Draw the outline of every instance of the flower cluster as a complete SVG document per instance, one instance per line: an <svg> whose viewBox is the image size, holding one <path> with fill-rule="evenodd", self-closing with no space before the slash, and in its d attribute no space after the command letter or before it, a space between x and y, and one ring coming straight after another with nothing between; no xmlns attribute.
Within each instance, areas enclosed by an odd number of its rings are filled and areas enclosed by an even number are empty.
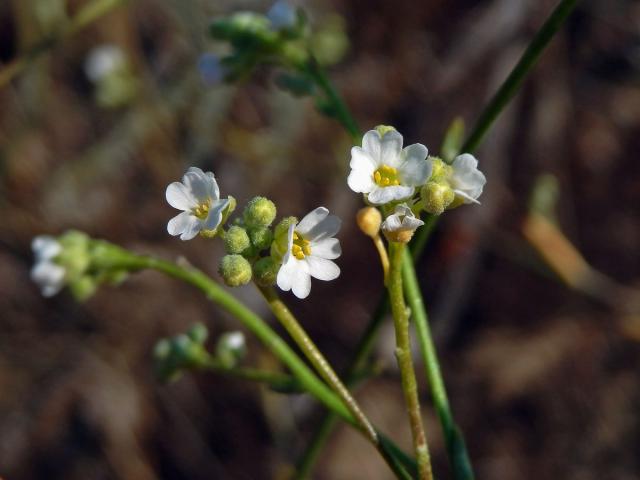
<svg viewBox="0 0 640 480"><path fill-rule="evenodd" d="M354 146L351 150L350 173L347 180L349 187L355 192L364 194L366 203L379 207L386 216L381 226L383 232L389 241L407 243L411 238L414 231L424 223L418 218L421 211L436 215L463 204L477 203L486 181L485 176L477 169L478 161L470 154L462 154L455 158L450 166L439 158L429 156L427 148L421 144L413 144L403 148L403 136L392 127L380 126L367 132L363 137L361 146ZM372 237L371 232L365 232Z"/></svg>

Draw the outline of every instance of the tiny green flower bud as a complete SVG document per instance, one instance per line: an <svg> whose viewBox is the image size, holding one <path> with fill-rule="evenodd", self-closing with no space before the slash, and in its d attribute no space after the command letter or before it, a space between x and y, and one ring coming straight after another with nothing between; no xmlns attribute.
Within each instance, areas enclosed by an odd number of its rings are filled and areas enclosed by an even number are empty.
<svg viewBox="0 0 640 480"><path fill-rule="evenodd" d="M379 125L375 127L375 129L382 138L387 132L394 131L396 130L394 127L385 125Z"/></svg>
<svg viewBox="0 0 640 480"><path fill-rule="evenodd" d="M277 212L275 204L270 200L264 197L256 197L249 201L249 202L245 208L243 216L246 224L250 227L269 227L274 220Z"/></svg>
<svg viewBox="0 0 640 480"><path fill-rule="evenodd" d="M287 250L288 246L287 238L289 226L293 223L297 223L299 220L295 217L285 217L276 225L274 232L274 239L271 246L271 255L275 260L281 261Z"/></svg>
<svg viewBox="0 0 640 480"><path fill-rule="evenodd" d="M225 234L224 238L225 250L230 254L239 254L241 253L251 246L250 238L246 230L239 226L231 226Z"/></svg>
<svg viewBox="0 0 640 480"><path fill-rule="evenodd" d="M280 263L271 257L265 257L258 260L253 266L253 273L255 282L260 286L265 287L275 285L278 272L280 268Z"/></svg>
<svg viewBox="0 0 640 480"><path fill-rule="evenodd" d="M453 191L447 184L443 184L430 181L422 187L420 194L425 210L429 213L436 215L442 214L447 207L453 202L455 195Z"/></svg>
<svg viewBox="0 0 640 480"><path fill-rule="evenodd" d="M273 240L273 234L271 230L267 227L262 227L258 228L252 228L249 232L249 236L253 245L257 251L261 251L270 247Z"/></svg>
<svg viewBox="0 0 640 480"><path fill-rule="evenodd" d="M167 339L163 339L158 341L155 346L153 351L153 355L156 360L162 360L167 359L171 352L171 342Z"/></svg>
<svg viewBox="0 0 640 480"><path fill-rule="evenodd" d="M208 336L208 330L205 325L201 323L196 323L187 333L190 339L199 344L203 344L206 340Z"/></svg>
<svg viewBox="0 0 640 480"><path fill-rule="evenodd" d="M246 354L246 346L244 334L239 331L235 331L231 332L227 332L221 335L216 345L216 357L228 368L234 368L242 359Z"/></svg>
<svg viewBox="0 0 640 480"><path fill-rule="evenodd" d="M97 289L98 285L96 279L88 275L84 275L70 282L69 287L72 294L76 300L80 302L84 301L88 299L94 294Z"/></svg>
<svg viewBox="0 0 640 480"><path fill-rule="evenodd" d="M368 206L363 208L358 211L356 218L358 226L364 234L372 238L374 238L378 236L380 230L380 226L382 222L382 217L380 212L377 208Z"/></svg>
<svg viewBox="0 0 640 480"><path fill-rule="evenodd" d="M432 173L429 179L430 182L442 183L448 180L453 171L452 167L448 165L441 159L437 157L430 156L429 158L432 162Z"/></svg>
<svg viewBox="0 0 640 480"><path fill-rule="evenodd" d="M231 255L226 255L221 259L219 267L219 272L227 286L236 287L247 284L252 279L252 271L250 263L245 258L238 254L233 254Z"/></svg>

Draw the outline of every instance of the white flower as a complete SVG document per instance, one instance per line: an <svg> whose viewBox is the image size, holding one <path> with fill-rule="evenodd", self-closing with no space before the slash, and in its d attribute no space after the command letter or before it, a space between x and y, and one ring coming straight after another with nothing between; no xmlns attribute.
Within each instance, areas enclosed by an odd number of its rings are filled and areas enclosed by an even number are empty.
<svg viewBox="0 0 640 480"><path fill-rule="evenodd" d="M65 286L65 268L55 263L54 259L63 250L60 244L54 237L43 235L34 238L31 245L33 251L35 256L35 263L31 270L31 278L40 288L43 296L50 297L59 292Z"/></svg>
<svg viewBox="0 0 640 480"><path fill-rule="evenodd" d="M103 45L92 49L85 63L85 71L90 80L97 82L101 80L113 72L125 65L125 57L121 48L115 45Z"/></svg>
<svg viewBox="0 0 640 480"><path fill-rule="evenodd" d="M380 205L409 198L415 193L415 187L424 184L431 175L432 167L431 161L427 160L428 152L427 148L421 144L414 144L402 149L403 137L396 130L391 129L381 135L378 130L370 130L363 136L362 147L353 147L351 151L350 173L348 179L348 185L353 191L367 194L369 203Z"/></svg>
<svg viewBox="0 0 640 480"><path fill-rule="evenodd" d="M450 185L456 196L462 200L462 203L468 204L473 203L479 204L480 203L477 199L481 194L486 181L484 174L477 168L478 162L476 158L470 154L466 153L456 157L452 164L453 171L448 180Z"/></svg>
<svg viewBox="0 0 640 480"><path fill-rule="evenodd" d="M381 226L381 228L386 237L391 241L406 243L411 239L416 229L424 224L424 222L415 216L411 209L405 204L400 204L395 207L394 213L387 217Z"/></svg>
<svg viewBox="0 0 640 480"><path fill-rule="evenodd" d="M277 0L272 6L267 13L267 17L271 22L274 29L290 28L295 26L297 19L296 10L290 2L286 0Z"/></svg>
<svg viewBox="0 0 640 480"><path fill-rule="evenodd" d="M202 230L215 230L222 221L224 209L229 205L229 199L221 199L218 185L212 172L203 172L200 168L192 167L187 170L181 182L173 182L166 188L166 199L171 206L183 211L168 222L167 229L169 234L175 236L180 235L181 240L189 240L193 238Z"/></svg>
<svg viewBox="0 0 640 480"><path fill-rule="evenodd" d="M296 297L303 299L309 295L311 286L311 277L321 280L329 281L339 277L340 269L332 260L338 258L342 252L338 239L332 238L340 229L341 221L337 216L329 215L329 211L323 207L318 207L307 215L298 223L293 223L289 226L287 240L287 251L284 256L282 265L278 272L277 279L277 286L285 291L292 290Z"/></svg>

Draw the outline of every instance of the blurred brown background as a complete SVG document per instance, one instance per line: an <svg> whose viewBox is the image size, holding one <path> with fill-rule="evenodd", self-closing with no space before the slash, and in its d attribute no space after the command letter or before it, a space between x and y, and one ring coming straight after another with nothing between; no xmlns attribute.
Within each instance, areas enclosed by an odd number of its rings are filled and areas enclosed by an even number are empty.
<svg viewBox="0 0 640 480"><path fill-rule="evenodd" d="M217 173L223 195L233 194L241 205L257 193L274 199L281 215L300 215L321 204L343 217L341 277L328 285L315 281L309 300L286 299L337 368L345 366L383 286L373 247L351 221L361 201L346 186L350 141L337 124L317 113L309 100L299 100L277 89L266 69L241 86L205 87L195 67L200 54L219 48L205 37L211 16L240 9L267 10L268 2L140 0L127 3L71 37L56 42L0 92L0 474L5 480L56 479L281 479L300 452L321 411L307 398L278 395L251 384L196 373L164 386L153 377L151 351L158 338L182 332L198 320L207 324L214 337L238 325L189 287L150 272L135 275L119 288L105 288L83 305L66 293L44 300L29 279L32 236L77 228L133 249L173 259L181 255L214 276L221 248L201 238L185 243L166 234L166 222L176 213L164 200L164 188L193 164ZM582 480L633 479L640 477L640 359L638 301L640 262L640 3L629 0L582 1L476 155L489 181L480 205L446 213L419 268L454 411L465 434L478 479L558 478ZM313 22L341 22L331 15L341 14L350 43L348 53L330 72L364 129L382 123L395 125L408 143L423 142L436 154L448 124L460 114L469 128L556 2L548 0L416 1L307 1ZM521 227L535 180L542 172L556 175L560 188L558 224L598 274L602 284L565 286L524 238ZM0 62L7 64L44 38L55 37L57 25L84 5L81 0L1 0L0 5ZM389 329L381 338L377 356L385 371L358 390L365 411L403 446L410 446ZM353 431L342 425L330 440L314 479L390 478L374 450ZM96 87L85 74L84 63L92 47L114 43L125 51L137 89L130 101L108 108L96 101ZM438 478L450 478L440 431L422 381L428 434ZM266 318L269 314L254 289L247 287L233 291ZM250 337L251 359L269 363L259 344Z"/></svg>

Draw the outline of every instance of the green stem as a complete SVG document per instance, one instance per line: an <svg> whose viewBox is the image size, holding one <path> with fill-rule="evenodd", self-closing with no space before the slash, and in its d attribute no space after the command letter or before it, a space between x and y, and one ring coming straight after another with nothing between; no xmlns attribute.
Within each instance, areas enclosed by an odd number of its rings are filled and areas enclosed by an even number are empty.
<svg viewBox="0 0 640 480"><path fill-rule="evenodd" d="M405 245L401 243L391 242L389 246L390 252L390 269L388 289L396 336L396 355L401 375L401 380L412 433L414 449L418 465L419 479L424 480L432 480L433 476L426 437L421 416L417 384L410 347L409 318L403 292L402 265Z"/></svg>
<svg viewBox="0 0 640 480"><path fill-rule="evenodd" d="M518 91L522 83L539 58L550 41L563 25L566 19L576 6L579 0L561 0L531 41L517 64L483 111L476 123L473 131L461 148L461 152L473 152L478 146L498 116Z"/></svg>
<svg viewBox="0 0 640 480"><path fill-rule="evenodd" d="M236 367L230 368L226 366L220 361L214 358L210 358L201 368L205 369L224 376L266 384L274 390L281 392L294 393L300 393L304 391L299 381L294 377L284 373L274 372L248 367Z"/></svg>
<svg viewBox="0 0 640 480"><path fill-rule="evenodd" d="M36 59L47 52L61 40L74 34L100 18L118 6L124 4L126 0L94 0L94 1L82 7L78 12L60 32L44 38L38 42L26 52L9 63L0 71L0 89L7 84L24 70Z"/></svg>
<svg viewBox="0 0 640 480"><path fill-rule="evenodd" d="M449 460L456 480L473 480L474 476L470 460L467 451L463 435L455 423L448 399L435 347L429 326L427 314L421 294L412 258L409 252L405 250L402 260L402 274L404 291L412 313L413 323L417 332L421 352L425 366L433 402L444 434Z"/></svg>
<svg viewBox="0 0 640 480"><path fill-rule="evenodd" d="M358 423L361 430L373 444L378 445L378 437L372 425L348 390L344 385L324 356L288 308L282 301L273 287L267 287L257 286L267 302L271 310L313 366L317 372L342 400Z"/></svg>
<svg viewBox="0 0 640 480"><path fill-rule="evenodd" d="M309 74L315 81L317 85L323 92L326 96L328 101L333 105L333 109L335 113L335 117L343 126L356 142L359 142L361 138L361 133L356 121L354 119L344 101L332 84L325 71L315 58L311 57L306 67Z"/></svg>

